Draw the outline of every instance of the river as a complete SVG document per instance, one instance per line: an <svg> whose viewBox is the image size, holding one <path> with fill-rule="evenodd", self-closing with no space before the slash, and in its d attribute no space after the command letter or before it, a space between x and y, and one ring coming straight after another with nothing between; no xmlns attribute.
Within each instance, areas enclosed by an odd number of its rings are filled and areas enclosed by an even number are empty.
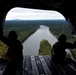
<svg viewBox="0 0 76 75"><path fill-rule="evenodd" d="M23 42L23 55L38 55L40 45L40 41L42 41L44 39L48 40L48 42L52 45L58 40L52 35L54 34L50 33L49 29L50 28L44 25L40 25L40 27L41 28L37 29L38 30L29 37L28 38L28 39Z"/></svg>

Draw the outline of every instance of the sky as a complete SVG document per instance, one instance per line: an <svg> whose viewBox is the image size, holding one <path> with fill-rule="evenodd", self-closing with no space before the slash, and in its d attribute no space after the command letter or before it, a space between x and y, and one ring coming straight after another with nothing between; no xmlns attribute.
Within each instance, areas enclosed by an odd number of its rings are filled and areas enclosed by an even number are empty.
<svg viewBox="0 0 76 75"><path fill-rule="evenodd" d="M7 14L5 20L11 20L15 19L26 20L50 20L53 19L51 20L60 19L65 19L63 15L56 11L49 10L45 10L31 9L25 8L15 7L17 8L12 8Z"/></svg>

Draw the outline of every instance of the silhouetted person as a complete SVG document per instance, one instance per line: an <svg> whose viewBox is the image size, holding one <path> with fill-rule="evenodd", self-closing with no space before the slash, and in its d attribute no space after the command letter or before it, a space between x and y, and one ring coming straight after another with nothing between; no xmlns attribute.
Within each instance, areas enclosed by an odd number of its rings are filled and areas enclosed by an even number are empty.
<svg viewBox="0 0 76 75"><path fill-rule="evenodd" d="M10 67L9 69L11 70L9 71L11 74L8 74L8 75L15 75L17 67L21 66L23 60L23 53L22 53L23 46L22 46L21 42L18 40L18 36L17 33L15 31L10 31L8 37L5 37L2 33L0 33L0 40L3 42L8 46L8 49L6 54L5 60L7 60L9 62L9 66L8 67ZM12 70L14 70L12 71ZM8 71L7 72L8 72ZM5 75L6 75L6 74Z"/></svg>
<svg viewBox="0 0 76 75"><path fill-rule="evenodd" d="M53 52L52 56L52 60L59 63L63 63L65 60L67 54L68 53L64 50L68 48L71 49L75 48L74 47L74 44L70 43L71 42L66 42L67 39L65 34L64 34L60 35L61 36L57 39L59 40L53 45L52 53ZM71 55L69 54L68 54L69 56Z"/></svg>

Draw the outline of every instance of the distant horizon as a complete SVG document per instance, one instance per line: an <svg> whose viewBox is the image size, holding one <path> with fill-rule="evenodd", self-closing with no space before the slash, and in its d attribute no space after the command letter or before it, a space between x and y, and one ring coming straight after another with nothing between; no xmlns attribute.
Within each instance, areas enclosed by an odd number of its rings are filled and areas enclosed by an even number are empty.
<svg viewBox="0 0 76 75"><path fill-rule="evenodd" d="M9 20L4 20L7 21L12 21L12 20L16 21L20 20L25 21L35 21L33 20L28 20L16 19L13 19ZM44 20L65 20L63 19L43 19ZM39 21L40 21L40 20L39 19ZM42 19L41 19L41 20L42 20Z"/></svg>

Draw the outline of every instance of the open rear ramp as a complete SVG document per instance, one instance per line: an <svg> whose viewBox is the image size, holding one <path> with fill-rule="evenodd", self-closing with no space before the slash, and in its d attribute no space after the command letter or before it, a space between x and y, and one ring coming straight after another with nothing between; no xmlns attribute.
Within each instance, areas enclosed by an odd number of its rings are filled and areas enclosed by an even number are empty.
<svg viewBox="0 0 76 75"><path fill-rule="evenodd" d="M76 64L70 63L66 63L62 65L58 64L56 64L52 61L50 56L46 55L47 56L24 56L23 67L23 71L24 69L23 74L24 75L76 75Z"/></svg>
<svg viewBox="0 0 76 75"><path fill-rule="evenodd" d="M61 65L59 64L57 64L52 61L50 56L47 55L45 56L38 55L40 56L36 55L38 56L33 55L35 56L30 56L26 55L25 57L24 55L23 65L22 69L18 71L17 69L16 75L21 75L20 73L22 72L22 75L72 75L76 75L76 64L73 64L72 62L68 63L65 63ZM0 75L4 75L5 71L7 71L8 63L4 61L1 61L0 59ZM8 75L7 73L6 75Z"/></svg>

